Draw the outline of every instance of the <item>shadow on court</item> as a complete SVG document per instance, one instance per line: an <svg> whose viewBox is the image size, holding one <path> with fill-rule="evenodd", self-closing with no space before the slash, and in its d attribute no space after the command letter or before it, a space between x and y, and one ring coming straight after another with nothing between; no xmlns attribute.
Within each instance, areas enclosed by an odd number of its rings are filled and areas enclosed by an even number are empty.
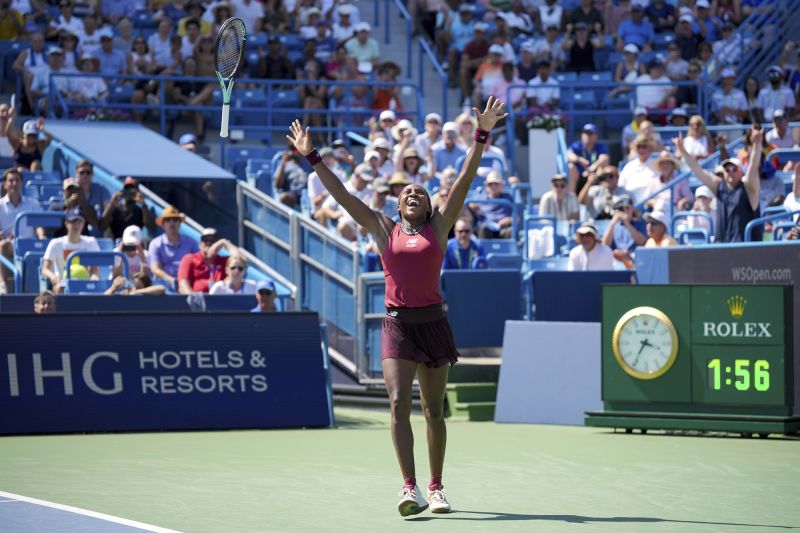
<svg viewBox="0 0 800 533"><path fill-rule="evenodd" d="M491 522L518 521L557 521L578 524L605 523L641 523L646 524L663 523L750 527L784 529L800 529L800 526L790 526L724 522L679 520L674 520L646 517L592 517L576 515L555 515L521 514L494 512L464 511L452 511L448 516L424 516L416 517L406 520L420 522L440 519ZM476 516L460 516L462 515L478 515Z"/></svg>

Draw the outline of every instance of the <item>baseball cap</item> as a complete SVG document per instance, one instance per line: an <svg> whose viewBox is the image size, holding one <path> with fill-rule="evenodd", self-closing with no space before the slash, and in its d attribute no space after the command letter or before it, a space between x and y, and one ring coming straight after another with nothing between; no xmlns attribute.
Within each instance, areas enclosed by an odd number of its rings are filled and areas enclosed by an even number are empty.
<svg viewBox="0 0 800 533"><path fill-rule="evenodd" d="M489 53L492 54L497 54L501 55L504 53L504 49L501 45L497 44L492 44L489 48Z"/></svg>
<svg viewBox="0 0 800 533"><path fill-rule="evenodd" d="M364 31L369 32L371 31L371 27L369 23L364 21L362 21L355 26L355 31L357 32Z"/></svg>
<svg viewBox="0 0 800 533"><path fill-rule="evenodd" d="M503 180L498 171L492 170L494 171L490 171L485 179L485 183L503 183Z"/></svg>
<svg viewBox="0 0 800 533"><path fill-rule="evenodd" d="M323 147L318 152L321 157L329 156L333 156L334 154L333 149L330 147Z"/></svg>
<svg viewBox="0 0 800 533"><path fill-rule="evenodd" d="M772 65L768 67L767 72L768 76L775 74L779 76L783 76L783 70L780 66L776 65Z"/></svg>
<svg viewBox="0 0 800 533"><path fill-rule="evenodd" d="M588 29L588 25L584 22L577 22L579 23L575 24L575 29L578 30L586 30Z"/></svg>
<svg viewBox="0 0 800 533"><path fill-rule="evenodd" d="M272 293L276 292L276 287L273 281L269 280L261 280L256 285L256 292L260 292L264 291L265 292Z"/></svg>
<svg viewBox="0 0 800 533"><path fill-rule="evenodd" d="M633 201L630 195L621 195L614 198L613 208L616 209L627 206L633 206Z"/></svg>
<svg viewBox="0 0 800 533"><path fill-rule="evenodd" d="M782 109L776 109L773 114L773 119L780 119L785 118L785 111Z"/></svg>
<svg viewBox="0 0 800 533"><path fill-rule="evenodd" d="M113 40L113 38L111 35L107 34L103 34L100 36L100 40Z"/></svg>
<svg viewBox="0 0 800 533"><path fill-rule="evenodd" d="M665 66L663 61L660 57L656 56L648 63L647 67L650 68L661 67Z"/></svg>
<svg viewBox="0 0 800 533"><path fill-rule="evenodd" d="M79 185L77 181L74 177L68 177L62 181L62 190L66 190L70 187L79 187Z"/></svg>
<svg viewBox="0 0 800 533"><path fill-rule="evenodd" d="M381 112L379 116L379 120L390 120L394 121L396 120L396 116L393 110L385 110Z"/></svg>
<svg viewBox="0 0 800 533"><path fill-rule="evenodd" d="M387 181L383 178L378 178L373 180L372 184L372 188L375 192L382 193L388 193L390 190L388 186Z"/></svg>
<svg viewBox="0 0 800 533"><path fill-rule="evenodd" d="M391 145L387 139L382 137L379 137L373 141L372 145L374 149L384 149L389 150L391 149Z"/></svg>
<svg viewBox="0 0 800 533"><path fill-rule="evenodd" d="M204 229L203 229L201 233L201 240L205 238L210 237L216 238L218 237L218 233L216 229L212 227L208 227Z"/></svg>
<svg viewBox="0 0 800 533"><path fill-rule="evenodd" d="M706 8L706 9L710 8L710 3L706 0L697 0L695 4L696 8Z"/></svg>
<svg viewBox="0 0 800 533"><path fill-rule="evenodd" d="M126 177L123 183L123 187L125 188L130 187L138 187L138 181L134 178L130 176Z"/></svg>
<svg viewBox="0 0 800 533"><path fill-rule="evenodd" d="M562 181L566 182L567 180L566 176L563 174L558 173L558 174L553 175L552 179L551 177L551 182Z"/></svg>
<svg viewBox="0 0 800 533"><path fill-rule="evenodd" d="M23 125L22 131L24 135L36 135L40 132L37 124L35 120L27 120Z"/></svg>
<svg viewBox="0 0 800 533"><path fill-rule="evenodd" d="M698 187L695 192L695 196L698 197L705 197L709 199L713 199L713 195L711 191L707 186L703 185Z"/></svg>
<svg viewBox="0 0 800 533"><path fill-rule="evenodd" d="M80 207L75 207L68 210L64 213L65 220L70 221L76 220L78 219L85 220Z"/></svg>
<svg viewBox="0 0 800 533"><path fill-rule="evenodd" d="M353 6L349 4L342 4L337 7L337 11L339 15L343 15L348 16L352 14L354 10L354 6Z"/></svg>
<svg viewBox="0 0 800 533"><path fill-rule="evenodd" d="M355 168L354 174L358 174L361 179L365 181L370 182L374 179L374 176L372 168L368 163L362 163Z"/></svg>
<svg viewBox="0 0 800 533"><path fill-rule="evenodd" d="M644 7L641 3L637 2L633 2L630 9L633 11L643 10L645 8Z"/></svg>
<svg viewBox="0 0 800 533"><path fill-rule="evenodd" d="M731 78L735 77L735 73L734 69L730 67L727 67L722 70L720 74L721 78Z"/></svg>
<svg viewBox="0 0 800 533"><path fill-rule="evenodd" d="M473 9L471 5L467 4L461 4L459 8L459 12L464 13L472 13Z"/></svg>
<svg viewBox="0 0 800 533"><path fill-rule="evenodd" d="M127 226L123 232L122 239L122 245L140 245L142 241L142 232L140 227L136 225Z"/></svg>
<svg viewBox="0 0 800 533"><path fill-rule="evenodd" d="M639 106L634 109L634 116L639 115L647 115L647 111L645 107Z"/></svg>
<svg viewBox="0 0 800 533"><path fill-rule="evenodd" d="M47 53L48 57L50 55L56 54L63 55L63 49L57 46L54 46L49 49Z"/></svg>
<svg viewBox="0 0 800 533"><path fill-rule="evenodd" d="M582 223L577 229L575 233L584 235L587 234L592 234L596 238L598 237L598 233L596 228L593 223L587 222Z"/></svg>
<svg viewBox="0 0 800 533"><path fill-rule="evenodd" d="M182 145L189 144L193 144L191 143L197 144L198 142L197 136L191 133L187 133L182 135L179 139L179 144Z"/></svg>
<svg viewBox="0 0 800 533"><path fill-rule="evenodd" d="M586 123L583 127L582 131L586 133L597 133L597 128L595 124L591 123Z"/></svg>
<svg viewBox="0 0 800 533"><path fill-rule="evenodd" d="M687 117L688 117L688 113L687 112L684 108L680 107L675 107L670 113L670 117L680 116Z"/></svg>
<svg viewBox="0 0 800 533"><path fill-rule="evenodd" d="M669 220L665 212L658 210L653 211L645 214L644 217L647 222L656 222L664 225L665 226L669 226Z"/></svg>
<svg viewBox="0 0 800 533"><path fill-rule="evenodd" d="M686 15L681 15L679 18L679 22L693 23L693 18L691 15L685 14Z"/></svg>
<svg viewBox="0 0 800 533"><path fill-rule="evenodd" d="M475 31L486 32L488 29L488 25L482 22L478 22L474 24L474 26L473 30Z"/></svg>
<svg viewBox="0 0 800 533"><path fill-rule="evenodd" d="M442 120L441 116L437 113L430 113L425 116L424 122L435 121L441 124Z"/></svg>
<svg viewBox="0 0 800 533"><path fill-rule="evenodd" d="M631 43L624 45L623 51L626 52L636 54L640 53L639 52L639 47L635 44Z"/></svg>
<svg viewBox="0 0 800 533"><path fill-rule="evenodd" d="M744 166L740 159L736 158L729 158L725 160L721 162L721 164L723 168L727 165L729 164L733 164L743 172L744 172Z"/></svg>
<svg viewBox="0 0 800 533"><path fill-rule="evenodd" d="M447 133L451 132L455 134L456 135L458 135L458 126L454 123L456 122L448 121L443 125L442 129L443 133Z"/></svg>
<svg viewBox="0 0 800 533"><path fill-rule="evenodd" d="M520 52L534 53L535 49L535 44L531 41L524 41L520 47Z"/></svg>
<svg viewBox="0 0 800 533"><path fill-rule="evenodd" d="M380 159L380 155L377 151L373 150L371 150L366 152L364 157L364 161L368 161L373 158L375 158Z"/></svg>

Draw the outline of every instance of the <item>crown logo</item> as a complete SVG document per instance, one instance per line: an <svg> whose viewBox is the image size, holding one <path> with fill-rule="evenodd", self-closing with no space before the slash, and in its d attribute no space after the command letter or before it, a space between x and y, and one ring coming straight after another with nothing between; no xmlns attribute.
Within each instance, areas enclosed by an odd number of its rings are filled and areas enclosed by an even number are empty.
<svg viewBox="0 0 800 533"><path fill-rule="evenodd" d="M727 300L727 304L732 317L737 319L742 317L744 313L745 307L747 303L746 299L739 295L735 295Z"/></svg>

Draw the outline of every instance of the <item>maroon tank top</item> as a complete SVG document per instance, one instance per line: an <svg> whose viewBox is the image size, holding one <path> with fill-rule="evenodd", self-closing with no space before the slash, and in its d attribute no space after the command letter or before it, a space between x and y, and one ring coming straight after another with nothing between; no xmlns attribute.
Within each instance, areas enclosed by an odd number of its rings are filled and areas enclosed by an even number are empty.
<svg viewBox="0 0 800 533"><path fill-rule="evenodd" d="M400 224L395 225L389 237L386 247L381 256L385 275L385 307L425 307L442 303L443 299L440 293L440 275L444 254L437 242L430 224L426 223L418 234L408 235L401 230Z"/></svg>

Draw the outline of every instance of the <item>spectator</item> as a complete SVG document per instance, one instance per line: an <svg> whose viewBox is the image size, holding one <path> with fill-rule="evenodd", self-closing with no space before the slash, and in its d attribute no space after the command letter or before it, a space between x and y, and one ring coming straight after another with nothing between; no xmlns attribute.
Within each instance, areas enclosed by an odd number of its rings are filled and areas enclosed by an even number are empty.
<svg viewBox="0 0 800 533"><path fill-rule="evenodd" d="M748 107L744 92L734 87L735 79L735 71L729 67L723 69L721 73L721 86L712 94L712 108L716 121L721 124L743 124L747 116Z"/></svg>
<svg viewBox="0 0 800 533"><path fill-rule="evenodd" d="M665 212L659 210L645 214L645 220L648 222L646 227L648 238L644 246L647 248L676 246L678 244L676 240L668 234L669 218Z"/></svg>
<svg viewBox="0 0 800 533"><path fill-rule="evenodd" d="M76 165L76 181L81 190L83 197L88 205L92 208L94 214L87 211L85 214L86 220L95 228L99 228L99 217L104 213L107 206L110 201L110 196L107 190L103 186L93 183L93 164L88 159L82 159Z"/></svg>
<svg viewBox="0 0 800 533"><path fill-rule="evenodd" d="M172 61L170 38L172 30L172 22L169 18L164 18L159 21L157 28L157 32L149 36L147 40L148 49L152 54L154 61L158 68L157 70L161 70L169 65Z"/></svg>
<svg viewBox="0 0 800 533"><path fill-rule="evenodd" d="M52 47L47 54L47 64L45 68L37 70L31 83L29 95L31 99L31 105L33 110L46 114L49 109L49 93L51 81L51 74L57 74L63 72L64 56L63 50L59 47ZM53 85L61 96L66 97L69 90L69 78L56 76L52 80Z"/></svg>
<svg viewBox="0 0 800 533"><path fill-rule="evenodd" d="M777 206L782 206L785 201L785 186L782 177L774 173L769 174L762 171L760 173L760 190L759 194L760 208L762 212L768 207ZM763 161L762 168L771 164L767 161Z"/></svg>
<svg viewBox="0 0 800 533"><path fill-rule="evenodd" d="M37 73L47 69L48 62L45 53L45 45L44 34L38 31L31 34L30 48L23 49L16 58L12 64L12 68L18 75L22 77L24 92L28 99L29 106L34 110L34 100L30 90L32 82Z"/></svg>
<svg viewBox="0 0 800 533"><path fill-rule="evenodd" d="M503 55L504 51L502 46L498 44L492 44L489 49L488 58L478 67L473 81L474 89L472 96L471 104L480 107L482 103L486 100L491 93L491 89L493 85L502 80L502 75ZM465 99L464 105L467 105L470 101Z"/></svg>
<svg viewBox="0 0 800 533"><path fill-rule="evenodd" d="M78 207L86 220L96 220L97 216L94 210L87 201L77 181L74 177L69 177L62 181L63 200L61 204L51 204L50 211L66 211ZM66 227L57 228L53 233L54 238L66 235ZM84 224L82 234L87 236L91 235L90 224Z"/></svg>
<svg viewBox="0 0 800 533"><path fill-rule="evenodd" d="M303 24L301 23L297 33L298 33L300 37L307 40L316 38L317 33L316 26L320 20L321 13L319 9L314 6L306 11L306 16Z"/></svg>
<svg viewBox="0 0 800 533"><path fill-rule="evenodd" d="M511 7L510 11L499 11L496 17L504 19L514 38L520 35L528 35L534 32L534 27L532 19L524 10L523 2L519 0L515 0L511 2Z"/></svg>
<svg viewBox="0 0 800 533"><path fill-rule="evenodd" d="M580 4L569 14L569 22L574 25L581 22L586 24L591 31L599 35L603 35L603 18L601 13L593 6L593 0L580 0Z"/></svg>
<svg viewBox="0 0 800 533"><path fill-rule="evenodd" d="M546 28L553 27L562 28L564 21L564 12L562 7L558 4L557 0L545 0L545 5L538 5L537 21L540 32L544 32Z"/></svg>
<svg viewBox="0 0 800 533"><path fill-rule="evenodd" d="M560 97L560 93L558 81L550 76L551 64L547 61L541 61L538 65L538 72L537 76L528 82L529 88L527 92L528 104L529 106L546 110L557 110Z"/></svg>
<svg viewBox="0 0 800 533"><path fill-rule="evenodd" d="M750 124L763 122L764 118L758 103L758 96L760 92L760 84L757 78L750 76L745 82L745 87L744 92L747 105L747 111L745 123Z"/></svg>
<svg viewBox="0 0 800 533"><path fill-rule="evenodd" d="M619 26L623 20L629 18L631 4L631 0L621 0L616 4L613 2L605 2L603 14L604 20L604 24L606 35L615 38L618 32Z"/></svg>
<svg viewBox="0 0 800 533"><path fill-rule="evenodd" d="M645 9L645 14L652 24L655 32L657 33L673 31L676 21L675 12L675 7L664 0L652 0Z"/></svg>
<svg viewBox="0 0 800 533"><path fill-rule="evenodd" d="M685 109L681 107L677 107L672 110L669 116L669 124L673 127L684 127L688 125L689 116Z"/></svg>
<svg viewBox="0 0 800 533"><path fill-rule="evenodd" d="M654 130L654 124L648 120L644 120L639 125L639 135L645 138L649 141L651 149L654 153L663 149L663 145L660 134ZM635 147L632 144L627 160L634 159L638 157Z"/></svg>
<svg viewBox="0 0 800 533"><path fill-rule="evenodd" d="M134 27L131 19L127 17L122 17L116 24L117 33L113 40L114 48L121 51L123 54L127 55L132 51L135 38L134 33Z"/></svg>
<svg viewBox="0 0 800 533"><path fill-rule="evenodd" d="M663 61L656 57L648 65L648 73L640 75L637 79L636 98L637 104L644 107L649 110L654 109L671 109L677 106L675 98L676 91L672 82L665 74Z"/></svg>
<svg viewBox="0 0 800 533"><path fill-rule="evenodd" d="M723 23L718 17L711 15L710 4L708 0L697 0L695 4L696 16L697 22L700 27L701 34L708 43L716 42L720 39Z"/></svg>
<svg viewBox="0 0 800 533"><path fill-rule="evenodd" d="M713 217L715 209L714 200L714 196L709 188L704 185L697 187L694 194L695 200L691 210L706 213ZM703 217L697 216L687 216L688 228L702 228L707 230L711 229L709 221ZM724 176L724 169L719 164L713 173L720 178Z"/></svg>
<svg viewBox="0 0 800 533"><path fill-rule="evenodd" d="M151 277L147 274L140 271L133 275L129 281L121 276L114 277L111 286L103 293L106 295L112 295L116 294L125 295L143 295L158 296L166 294L166 288L162 285L154 285Z"/></svg>
<svg viewBox="0 0 800 533"><path fill-rule="evenodd" d="M366 22L361 22L355 26L356 33L356 37L349 40L344 44L349 56L355 57L359 63L372 63L373 66L377 66L380 61L380 53L379 46L376 40L370 37L371 26Z"/></svg>
<svg viewBox="0 0 800 533"><path fill-rule="evenodd" d="M552 25L547 27L544 38L535 40L535 42L527 41L521 46L520 51L523 62L526 56L521 54L526 51L526 47L530 50L529 55L533 55L528 69L525 73L529 75L527 79L521 71L521 77L529 81L535 73L534 63L537 65L543 61L549 62L554 70L559 70L567 61L567 54L562 46L559 32L557 27Z"/></svg>
<svg viewBox="0 0 800 533"><path fill-rule="evenodd" d="M390 156L392 148L390 141L385 138L379 137L374 140L372 145L373 151L378 154L379 158L376 175L384 176L391 176L395 169L395 164ZM369 160L371 155L368 151L365 155L365 159Z"/></svg>
<svg viewBox="0 0 800 533"><path fill-rule="evenodd" d="M459 79L462 93L465 97L465 104L469 104L469 97L472 93L472 81L478 69L484 62L489 53L490 43L486 38L487 26L483 23L476 23L474 29L474 38L465 45L459 64Z"/></svg>
<svg viewBox="0 0 800 533"><path fill-rule="evenodd" d="M717 242L740 242L744 240L744 231L747 223L759 217L760 213L759 199L760 193L759 172L757 164L750 164L746 174L742 163L737 159L727 159L722 162L725 177L719 178L702 168L694 157L686 151L681 134L673 141L683 159L692 171L711 191L717 200L715 228ZM762 154L762 144L765 134L758 124L749 131L752 143L750 158L751 162L760 161ZM752 234L754 240L759 241L762 237L762 227L755 228Z"/></svg>
<svg viewBox="0 0 800 533"><path fill-rule="evenodd" d="M470 210L477 215L479 221L478 228L478 234L481 239L506 238L512 238L512 231L513 211L511 206L494 203L489 204L469 204ZM492 170L487 176L485 180L486 189L479 198L487 200L506 200L514 204L511 195L503 190L504 182L498 172Z"/></svg>
<svg viewBox="0 0 800 533"><path fill-rule="evenodd" d="M609 163L608 149L605 144L597 142L597 128L593 123L588 123L583 126L580 140L569 146L567 154L569 174L569 180L570 190L573 195L582 190L589 173L595 173L601 167Z"/></svg>
<svg viewBox="0 0 800 533"><path fill-rule="evenodd" d="M571 71L580 72L594 72L596 69L594 61L594 51L603 47L602 39L597 35L590 36L589 29L585 22L578 22L574 27L574 37L573 34L573 28L571 24L567 24L567 31L563 40L562 45L563 50L568 53L568 60L567 69Z"/></svg>
<svg viewBox="0 0 800 533"><path fill-rule="evenodd" d="M792 148L797 144L795 141L792 130L788 129L788 122L784 110L780 109L776 109L773 113L773 122L774 128L766 134L766 140L768 144L773 145L778 149L785 148Z"/></svg>
<svg viewBox="0 0 800 533"><path fill-rule="evenodd" d="M79 65L80 71L89 74L91 76L70 78L68 83L69 93L69 97L76 102L104 102L108 95L108 87L102 78L93 76L90 74L98 73L100 63L98 57L85 53L80 60Z"/></svg>
<svg viewBox="0 0 800 533"><path fill-rule="evenodd" d="M800 211L800 164L795 162L793 170L793 182L792 191L786 195L783 205L786 210L790 212ZM795 222L800 222L800 214L794 216Z"/></svg>
<svg viewBox="0 0 800 533"><path fill-rule="evenodd" d="M397 201L401 192L405 186L409 185L410 181L406 178L405 173L401 172L395 172L392 176L388 183L390 190L391 198Z"/></svg>
<svg viewBox="0 0 800 533"><path fill-rule="evenodd" d="M9 136L7 132L13 130L16 112L15 108L6 103L2 103L0 106L0 158L12 159L14 151L11 144Z"/></svg>
<svg viewBox="0 0 800 533"><path fill-rule="evenodd" d="M642 5L638 3L631 4L630 18L626 19L621 22L617 31L617 50L621 52L626 44L635 44L642 51L650 51L652 48L652 43L654 39L654 29L652 23L644 18L644 9Z"/></svg>
<svg viewBox="0 0 800 533"><path fill-rule="evenodd" d="M535 44L530 41L525 41L520 46L520 59L516 66L517 68L519 77L526 83L536 76L538 67L537 65ZM560 45L556 45L557 49L561 50ZM549 58L549 52L545 56Z"/></svg>
<svg viewBox="0 0 800 533"><path fill-rule="evenodd" d="M135 225L131 225L125 228L119 244L114 250L122 253L126 256L128 264L128 279L132 281L133 275L140 272L150 275L149 259L143 245L142 231L140 227ZM112 279L123 275L122 260L117 257L114 267L112 267Z"/></svg>
<svg viewBox="0 0 800 533"><path fill-rule="evenodd" d="M612 249L614 259L621 262L629 269L633 269L632 254L638 246L644 245L647 239L646 234L646 222L640 219L637 211L633 208L631 197L623 196L616 201L614 208L614 214L603 236L603 242Z"/></svg>
<svg viewBox="0 0 800 533"><path fill-rule="evenodd" d="M674 40L668 44L667 51L667 56L664 61L666 75L673 81L682 81L688 79L689 62L682 57L679 45Z"/></svg>
<svg viewBox="0 0 800 533"><path fill-rule="evenodd" d="M676 105L688 107L696 107L698 104L698 85L703 83L700 77L703 63L699 59L694 59L689 62L688 72L687 70L688 77L687 82L694 82L690 85L681 85L677 90Z"/></svg>
<svg viewBox="0 0 800 533"><path fill-rule="evenodd" d="M382 111L380 114L377 123L372 116L369 121L370 132L369 139L373 141L378 138L383 138L387 140L393 138L391 132L397 122L397 120L395 112L387 109Z"/></svg>
<svg viewBox="0 0 800 533"><path fill-rule="evenodd" d="M96 57L99 52L101 44L100 40L105 35L113 37L111 28L98 25L98 20L92 12L84 17L84 25L83 32L77 34L78 36L82 52Z"/></svg>
<svg viewBox="0 0 800 533"><path fill-rule="evenodd" d="M181 234L180 227L185 218L174 206L167 206L155 221L165 232L151 241L149 247L149 255L150 267L156 278L166 280L171 288L175 288L180 264L182 259L185 255L196 253L199 249L197 242L188 236Z"/></svg>
<svg viewBox="0 0 800 533"><path fill-rule="evenodd" d="M81 235L85 220L79 208L75 208L65 212L65 225L68 233L64 236L52 239L48 244L44 253L41 274L47 279L55 293L63 293L66 276L66 259L73 251L99 251L99 245L94 237ZM77 260L69 265L71 272L80 271L84 269ZM88 269L90 279L97 279L98 269L94 265Z"/></svg>
<svg viewBox="0 0 800 533"><path fill-rule="evenodd" d="M99 67L99 71L103 74L111 76L116 76L122 74L127 74L129 70L126 56L121 51L114 48L113 37L109 34L103 34L100 38L100 48L98 52Z"/></svg>
<svg viewBox="0 0 800 533"><path fill-rule="evenodd" d="M622 143L624 147L624 153L629 153L633 147L633 142L639 134L641 123L647 120L647 110L641 106L637 106L634 110L632 120L632 122L624 127L622 131Z"/></svg>
<svg viewBox="0 0 800 533"><path fill-rule="evenodd" d="M46 290L37 295L34 301L34 312L37 314L51 314L57 312L57 303L54 291Z"/></svg>
<svg viewBox="0 0 800 533"><path fill-rule="evenodd" d="M676 210L681 210L685 206L691 206L694 200L688 180L684 179L673 186L671 196L669 190L663 192L649 202L655 210L663 211L668 214ZM677 171L680 167L680 161L675 158L671 153L665 150L660 153L659 157L652 165L659 178L658 189L662 188L677 178Z"/></svg>
<svg viewBox="0 0 800 533"><path fill-rule="evenodd" d="M41 211L39 204L35 199L22 196L22 190L23 182L21 174L15 167L6 170L3 174L3 188L6 194L0 198L0 253L9 260L13 262L14 248L14 241L16 237L29 239L34 238L45 238L44 231L41 227L35 230L26 224L21 226L19 235L14 235L14 224L17 214L26 211ZM14 283L13 274L0 262L0 288L10 290Z"/></svg>
<svg viewBox="0 0 800 533"><path fill-rule="evenodd" d="M448 240L447 246L445 252L442 267L443 270L461 269L472 269L474 260L478 258L485 259L486 255L485 251L481 243L473 237L473 232L472 227L469 221L462 219L458 219L455 224L455 237Z"/></svg>
<svg viewBox="0 0 800 533"><path fill-rule="evenodd" d="M332 26L332 37L338 44L342 44L354 36L355 32L355 27L352 23L352 18L351 16L354 10L354 7L348 4L339 4L336 9L340 19ZM270 31L268 28L263 31Z"/></svg>
<svg viewBox="0 0 800 533"><path fill-rule="evenodd" d="M428 113L424 120L424 125L425 131L415 138L414 145L419 153L426 157L431 156L431 147L442 139L442 119L440 115L436 113Z"/></svg>
<svg viewBox="0 0 800 533"><path fill-rule="evenodd" d="M786 234L784 239L787 240L800 240L800 224L797 224L789 230Z"/></svg>
<svg viewBox="0 0 800 533"><path fill-rule="evenodd" d="M268 34L280 34L289 32L289 14L283 1L277 0L264 0L262 3L264 12L262 17L256 22L256 32L265 32ZM340 14L340 24L342 19ZM343 8L340 4L339 9Z"/></svg>
<svg viewBox="0 0 800 533"><path fill-rule="evenodd" d="M178 273L178 291L182 294L207 293L212 284L224 279L228 257L220 255L220 251L225 248L230 256L240 255L239 249L226 239L219 238L217 231L213 228L205 228L201 233L199 251L184 255L180 262Z"/></svg>
<svg viewBox="0 0 800 533"><path fill-rule="evenodd" d="M279 165L274 174L274 186L276 190L280 192L278 199L284 204L290 207L295 208L299 207L302 191L307 188L308 176L304 169L302 168L299 154L289 147L282 155Z"/></svg>
<svg viewBox="0 0 800 533"><path fill-rule="evenodd" d="M390 218L397 216L398 203L396 199L389 197L390 189L387 182L384 178L377 178L372 181L372 196L369 201L369 205L370 209L380 212Z"/></svg>
<svg viewBox="0 0 800 533"><path fill-rule="evenodd" d="M689 128L687 136L684 140L684 144L686 151L696 158L701 159L708 157L712 153L714 146L714 142L706 128L704 119L699 115L693 115L689 121Z"/></svg>
<svg viewBox="0 0 800 533"><path fill-rule="evenodd" d="M761 88L758 97L758 105L764 118L774 117L775 110L783 110L786 116L793 116L795 111L796 102L795 97L790 88L783 83L783 69L777 65L772 65L767 69L767 74L769 85Z"/></svg>
<svg viewBox="0 0 800 533"><path fill-rule="evenodd" d="M187 16L183 17L178 21L176 34L184 38L188 33L188 26L190 22L196 22L200 34L205 35L213 35L214 29L211 23L202 17L205 11L205 7L199 2L192 1L187 4L185 9L187 13Z"/></svg>
<svg viewBox="0 0 800 533"><path fill-rule="evenodd" d="M130 22L130 17L134 16L137 10L141 8L143 3L129 0L102 0L99 4L99 13L102 19L111 23L119 28L119 23L126 21Z"/></svg>
<svg viewBox="0 0 800 533"><path fill-rule="evenodd" d="M51 19L48 33L48 37L52 37L56 35L59 30L65 30L74 35L82 35L84 32L84 27L82 19L74 16L72 12L73 8L73 4L71 0L61 0L58 5L59 7L59 17Z"/></svg>
<svg viewBox="0 0 800 533"><path fill-rule="evenodd" d="M44 151L48 147L52 140L52 136L45 131L45 122L43 116L38 119L26 121L23 125L21 137L12 127L11 120L7 124L6 134L12 149L14 150L13 155L14 163L17 168L34 171L42 169L41 162ZM41 131L45 135L43 139L39 139Z"/></svg>
<svg viewBox="0 0 800 533"><path fill-rule="evenodd" d="M335 159L332 165L327 166L332 169L334 165L341 169L345 176L349 176L353 172L355 160L353 156L350 152L348 147L342 139L335 139L331 144L334 153Z"/></svg>
<svg viewBox="0 0 800 533"><path fill-rule="evenodd" d="M396 169L405 172L410 182L422 185L429 180L429 176L421 170L424 163L423 159L412 145L407 148L404 148L397 161Z"/></svg>
<svg viewBox="0 0 800 533"><path fill-rule="evenodd" d="M455 73L459 62L460 57L463 53L466 46L469 43L476 31L486 32L485 24L479 22L476 24L472 19L473 10L471 5L467 4L460 4L458 11L458 16L453 18L441 36L437 36L437 40L441 51L447 50L447 61L450 72L449 74L451 79L456 79ZM475 28L480 25L480 29Z"/></svg>
<svg viewBox="0 0 800 533"><path fill-rule="evenodd" d="M615 68L614 80L618 83L634 83L642 73L644 75L645 70L643 65L639 63L638 58L639 49L636 45L631 43L624 46L623 51L623 60L619 62ZM613 98L621 93L630 91L631 87L618 87L609 92L609 98Z"/></svg>
<svg viewBox="0 0 800 533"><path fill-rule="evenodd" d="M329 193L324 187L321 180L315 171L308 175L308 196L310 200L312 216L316 217L316 213L322 206L324 201L329 197ZM341 181L345 181L346 174L338 162L334 154L334 150L328 147L324 147L319 150L319 153L326 165Z"/></svg>
<svg viewBox="0 0 800 533"><path fill-rule="evenodd" d="M744 52L747 53L748 49L757 43L751 38L743 38L741 34L736 32L736 28L734 24L730 22L726 22L722 27L722 39L712 43L712 49L715 59L721 65L737 63Z"/></svg>
<svg viewBox="0 0 800 533"><path fill-rule="evenodd" d="M446 122L443 127L443 135L441 140L433 144L431 148L433 155L434 169L431 173L440 172L449 167L455 168L456 161L466 154L466 149L462 146L457 144L456 140L458 136L458 128L454 122Z"/></svg>
<svg viewBox="0 0 800 533"><path fill-rule="evenodd" d="M598 235L596 227L590 222L585 222L576 229L575 240L581 245L574 247L570 250L567 267L567 271L583 271L612 270L614 257L611 250L608 245L598 239Z"/></svg>
<svg viewBox="0 0 800 533"><path fill-rule="evenodd" d="M318 219L323 225L327 225L329 221L336 221L336 229L340 236L350 241L356 241L358 234L358 227L355 221L341 206L333 197L328 197L318 214ZM373 171L366 165L362 164L357 167L345 185L346 190L365 204L369 203L373 196L373 192L369 187L374 178Z"/></svg>
<svg viewBox="0 0 800 533"><path fill-rule="evenodd" d="M7 41L12 41L19 40L25 37L27 33L24 19L21 13L15 9L11 7L11 2L5 1L0 6L0 40Z"/></svg>
<svg viewBox="0 0 800 533"><path fill-rule="evenodd" d="M205 17L208 21L213 21L213 28L211 35L218 34L219 30L224 22L233 16L233 6L229 3L225 1L215 3L211 9L210 17L207 13Z"/></svg>
<svg viewBox="0 0 800 533"><path fill-rule="evenodd" d="M562 174L555 174L551 180L552 187L551 190L543 194L539 203L539 216L553 216L558 220L573 221L578 220L580 216L580 209L578 200L575 193L568 189L567 178Z"/></svg>
<svg viewBox="0 0 800 533"><path fill-rule="evenodd" d="M578 197L579 202L587 207L588 216L596 220L613 218L615 200L622 196L630 196L630 192L618 185L619 177L617 166L605 166L600 168L595 172L589 174L587 180Z"/></svg>
<svg viewBox="0 0 800 533"><path fill-rule="evenodd" d="M675 29L676 36L674 41L680 49L681 53L681 57L685 60L690 62L698 56L698 47L703 40L702 36L694 31L693 26L694 20L691 15L683 15L679 17L679 21Z"/></svg>
<svg viewBox="0 0 800 533"><path fill-rule="evenodd" d="M110 229L112 236L116 239L122 238L125 229L132 225L142 228L146 228L151 235L155 234L156 227L153 215L147 206L144 197L139 190L137 180L128 176L124 181L123 190L116 192L108 203L103 213L100 223L101 230ZM119 200L123 200L121 206Z"/></svg>
<svg viewBox="0 0 800 533"><path fill-rule="evenodd" d="M276 289L274 282L270 281L260 281L256 286L256 293L257 305L250 312L272 312L276 311L275 305Z"/></svg>
<svg viewBox="0 0 800 533"><path fill-rule="evenodd" d="M631 160L625 165L620 174L619 185L631 192L632 197L637 204L643 201L658 189L660 183L658 177L649 164L648 160L652 151L652 147L650 141L645 137L640 135L636 139L633 144L636 151L637 157Z"/></svg>
<svg viewBox="0 0 800 533"><path fill-rule="evenodd" d="M211 287L209 291L210 295L256 294L256 283L251 280L245 279L248 265L246 259L240 255L232 255L228 260L225 268L226 274L225 279L215 282Z"/></svg>
<svg viewBox="0 0 800 533"><path fill-rule="evenodd" d="M474 136L477 124L469 113L461 112L454 120L455 124L457 125L459 134L458 143L459 144L468 148L474 143ZM488 153L488 148L484 148L484 153Z"/></svg>
<svg viewBox="0 0 800 533"><path fill-rule="evenodd" d="M520 78L516 73L516 69L513 63L508 62L503 63L501 73L502 77L493 84L489 90L489 96L494 96L495 98L505 102L507 106L513 106L518 110L526 92L524 89L516 88L509 91L510 86L525 85L525 81Z"/></svg>

